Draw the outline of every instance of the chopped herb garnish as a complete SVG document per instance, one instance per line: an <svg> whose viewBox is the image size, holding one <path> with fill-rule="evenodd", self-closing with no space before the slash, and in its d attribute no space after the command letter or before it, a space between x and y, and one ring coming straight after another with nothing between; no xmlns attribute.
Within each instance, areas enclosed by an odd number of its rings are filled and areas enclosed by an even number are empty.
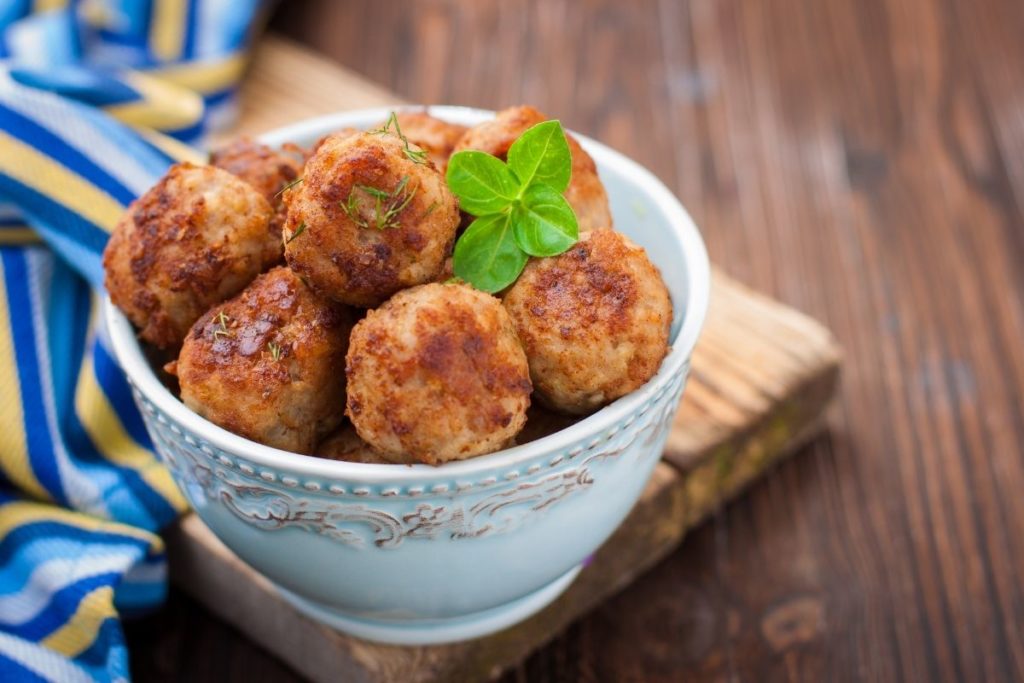
<svg viewBox="0 0 1024 683"><path fill-rule="evenodd" d="M434 212L439 206L439 202L435 200L427 209L424 214L424 218L428 216Z"/></svg>
<svg viewBox="0 0 1024 683"><path fill-rule="evenodd" d="M291 189L301 183L305 178L300 176L287 184L278 191L275 195L275 197L282 195L286 191Z"/></svg>
<svg viewBox="0 0 1024 683"><path fill-rule="evenodd" d="M418 164L425 165L428 161L427 151L416 149L412 149L408 140L401 131L398 121L396 112L392 111L384 125L380 128L369 132L380 135L389 134L394 134L401 140L404 146L404 153L408 159Z"/></svg>
<svg viewBox="0 0 1024 683"><path fill-rule="evenodd" d="M282 351L281 347L279 344L272 342L268 342L267 347L270 353L272 359L276 362L280 360Z"/></svg>
<svg viewBox="0 0 1024 683"><path fill-rule="evenodd" d="M378 199L389 199L392 194L371 186L363 185L356 185L357 188Z"/></svg>
<svg viewBox="0 0 1024 683"><path fill-rule="evenodd" d="M390 193L371 186L357 184L353 186L346 201L340 204L341 208L352 221L360 227L381 230L399 227L399 217L415 196L419 188L415 187L410 190L409 186L410 176L404 176ZM373 199L373 213L372 220L368 219L361 209L358 192Z"/></svg>
<svg viewBox="0 0 1024 683"><path fill-rule="evenodd" d="M228 328L228 324L231 320L231 318L225 314L223 310L220 310L215 318L215 320L219 326L219 329L215 329L213 335L215 340L221 337L230 337L231 333Z"/></svg>
<svg viewBox="0 0 1024 683"><path fill-rule="evenodd" d="M293 240L304 232L306 228L306 224L303 220L297 228L286 241L285 244L291 243Z"/></svg>

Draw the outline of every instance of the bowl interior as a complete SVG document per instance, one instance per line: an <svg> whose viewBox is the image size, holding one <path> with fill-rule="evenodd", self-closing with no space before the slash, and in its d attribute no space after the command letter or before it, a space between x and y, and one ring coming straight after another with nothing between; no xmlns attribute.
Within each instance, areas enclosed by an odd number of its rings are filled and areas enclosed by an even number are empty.
<svg viewBox="0 0 1024 683"><path fill-rule="evenodd" d="M117 358L139 390L166 414L223 449L242 454L256 464L287 467L298 473L383 483L415 477L426 480L473 474L494 468L513 466L542 452L553 451L603 429L635 412L658 388L681 371L691 355L706 314L710 287L709 264L704 244L693 221L671 192L649 171L605 145L574 133L594 159L608 192L615 228L643 247L660 270L672 297L674 315L669 338L672 346L657 375L643 387L561 431L525 445L437 467L353 463L321 459L291 453L254 443L218 427L190 411L163 386L144 356L130 323L107 299L105 303L108 327ZM327 133L346 127L365 129L380 125L394 108L376 108L340 113L299 122L263 135L258 139L272 147L291 142L309 146ZM442 119L472 126L493 116L493 112L460 107L429 107L430 114Z"/></svg>

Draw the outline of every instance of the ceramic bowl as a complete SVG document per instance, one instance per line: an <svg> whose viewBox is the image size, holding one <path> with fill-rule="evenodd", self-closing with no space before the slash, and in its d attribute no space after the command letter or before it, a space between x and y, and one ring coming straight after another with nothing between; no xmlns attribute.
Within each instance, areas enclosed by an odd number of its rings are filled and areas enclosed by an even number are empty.
<svg viewBox="0 0 1024 683"><path fill-rule="evenodd" d="M709 267L704 244L691 218L663 184L642 167L602 144L577 136L595 161L609 194L616 228L644 247L666 280L674 305L670 351L656 376L643 387L562 431L530 443L485 456L437 467L347 463L298 455L257 444L222 429L189 410L163 386L146 359L129 322L106 300L105 314L115 353L126 373L156 449L199 516L230 549L276 584L298 609L341 630L367 639L400 644L439 643L478 637L520 621L558 597L635 504L661 454L688 373L689 361L709 303ZM343 113L302 122L261 136L265 144L311 143L330 131L346 127L368 128L386 119L389 109L374 109ZM432 107L432 115L470 126L492 116L492 112L452 107Z"/></svg>

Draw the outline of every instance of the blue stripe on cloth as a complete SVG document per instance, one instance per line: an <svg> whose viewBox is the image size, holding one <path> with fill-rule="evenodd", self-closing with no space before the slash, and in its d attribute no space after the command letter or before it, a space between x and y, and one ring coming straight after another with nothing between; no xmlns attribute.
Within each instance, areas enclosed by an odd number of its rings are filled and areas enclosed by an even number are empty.
<svg viewBox="0 0 1024 683"><path fill-rule="evenodd" d="M47 608L25 623L5 626L7 632L22 638L33 640L41 640L63 625L75 612L81 599L94 589L106 586L113 586L120 578L120 572L107 572L82 579L60 589L52 594Z"/></svg>
<svg viewBox="0 0 1024 683"><path fill-rule="evenodd" d="M189 60L196 57L195 50L198 27L197 16L197 0L187 0L186 15L183 40L182 55L182 60Z"/></svg>
<svg viewBox="0 0 1024 683"><path fill-rule="evenodd" d="M142 138L129 127L99 111L83 107L84 113L97 136L114 143L122 154L141 166L147 175L139 180L143 190L153 186L166 172L169 165L167 156Z"/></svg>
<svg viewBox="0 0 1024 683"><path fill-rule="evenodd" d="M206 132L206 123L204 119L192 125L178 129L161 131L166 135L188 144L194 144L200 142Z"/></svg>
<svg viewBox="0 0 1024 683"><path fill-rule="evenodd" d="M12 59L38 67L54 67L78 62L82 59L83 47L79 33L76 13L73 6L75 3L68 3L72 6L44 12L35 12L24 17L7 28L4 32L4 43Z"/></svg>
<svg viewBox="0 0 1024 683"><path fill-rule="evenodd" d="M210 107L214 107L220 105L233 99L237 93L236 88L230 88L228 89L208 94L204 96L204 102Z"/></svg>
<svg viewBox="0 0 1024 683"><path fill-rule="evenodd" d="M66 65L55 68L51 67L45 69L16 66L10 70L11 77L18 83L24 86L60 95L81 103L99 107L136 101L142 99L142 95L124 82L111 75L95 69L77 65Z"/></svg>
<svg viewBox="0 0 1024 683"><path fill-rule="evenodd" d="M7 681L25 683L33 683L37 682L46 683L52 683L53 679L44 678L15 660L8 657L3 651L2 647L0 647L0 680Z"/></svg>
<svg viewBox="0 0 1024 683"><path fill-rule="evenodd" d="M100 669L112 674L116 671L122 672L127 678L128 670L128 661L124 635L119 621L115 618L108 618L102 622L98 630L97 637L89 647L75 657L75 662L92 670Z"/></svg>
<svg viewBox="0 0 1024 683"><path fill-rule="evenodd" d="M49 301L47 302L46 321L48 330L60 330L61 334L50 334L48 339L52 373L53 391L59 425L63 426L66 422L68 414L73 411L77 371L83 356L90 316L91 292L87 283L72 269L61 261L54 262Z"/></svg>
<svg viewBox="0 0 1024 683"><path fill-rule="evenodd" d="M25 219L34 232L38 233L45 241L47 247L61 257L63 263L74 263L77 271L84 277L91 287L99 289L103 286L104 273L102 265L102 251L98 252L78 242L71 236L67 235L57 227L52 226L46 221L30 213L25 213ZM0 250L7 249L16 250L20 248L16 245L0 245ZM4 177L0 175L0 185Z"/></svg>
<svg viewBox="0 0 1024 683"><path fill-rule="evenodd" d="M135 199L135 193L111 176L100 166L75 147L49 130L0 102L0 129L23 141L30 141L34 148L95 185L125 206Z"/></svg>
<svg viewBox="0 0 1024 683"><path fill-rule="evenodd" d="M165 499L151 488L136 469L111 462L99 449L92 436L81 422L72 396L61 411L62 436L66 441L66 450L72 457L77 469L101 487L105 506L118 520L153 530L174 519L177 513ZM152 446L132 397L124 374L98 342L94 340L88 346L93 355L93 370L98 384L114 408L130 436L144 448ZM67 369L69 376L78 379L84 357L79 354L73 367ZM83 310L88 317L90 306L87 298ZM83 326L81 339L86 335ZM116 392L111 396L110 387Z"/></svg>
<svg viewBox="0 0 1024 683"><path fill-rule="evenodd" d="M115 407L124 427L132 438L143 447L152 448L152 442L141 415L135 405L130 386L123 372L105 346L98 339L93 347L93 357L96 374L100 384L110 401Z"/></svg>
<svg viewBox="0 0 1024 683"><path fill-rule="evenodd" d="M6 561L0 565L0 597L21 591L24 586L25 581L35 567L49 560L60 558L79 558L91 555L108 555L125 557L127 564L145 553L147 547L140 541L119 537L117 542L105 542L91 536L87 541L77 538L68 538L61 536L39 536L44 529L38 529L17 547L13 547L12 551ZM0 622L4 615L0 614Z"/></svg>
<svg viewBox="0 0 1024 683"><path fill-rule="evenodd" d="M47 519L23 524L11 530L0 542L0 565L5 565L17 557L23 545L27 545L44 536L57 540L62 539L89 544L112 545L135 544L148 553L148 544L143 539L118 533L109 527L104 530L85 529L57 521Z"/></svg>
<svg viewBox="0 0 1024 683"><path fill-rule="evenodd" d="M99 267L99 257L109 237L108 233L100 227L69 210L63 205L10 177L0 174L0 198L6 200L17 199L23 208L27 220L48 240L52 236L71 241L80 248L92 254Z"/></svg>
<svg viewBox="0 0 1024 683"><path fill-rule="evenodd" d="M173 520L178 514L171 504L144 480L139 470L111 462L101 451L81 421L76 410L70 410L66 416L68 451L78 455L83 466L87 463L102 471L117 472L116 488L124 491L107 489L104 500L118 519L149 529L156 529ZM143 448L151 448L152 444L133 399L123 372L95 337L89 347L92 354L94 376L98 385L114 409L129 436ZM75 376L79 374L76 367Z"/></svg>
<svg viewBox="0 0 1024 683"><path fill-rule="evenodd" d="M33 312L27 284L31 281L23 250L4 249L0 250L11 318L14 349L23 403L24 423L30 464L37 479L54 501L66 506L69 502L64 490L57 464L53 441L47 428L46 411L42 390L34 328L32 324Z"/></svg>
<svg viewBox="0 0 1024 683"><path fill-rule="evenodd" d="M104 473L106 481L102 490L103 500L108 510L115 511L118 520L146 529L154 530L174 519L176 513L166 500L153 491L135 470L112 463L101 454L80 422L74 410L69 414L67 435L69 448L78 455L77 463L80 468L97 478Z"/></svg>
<svg viewBox="0 0 1024 683"><path fill-rule="evenodd" d="M39 645L6 633L0 632L0 654L17 666L8 667L12 676L34 674L48 681L58 681L62 683L84 683L98 680L114 680L110 677L98 678L99 672L90 672L72 661ZM15 678L11 680L34 680L30 678Z"/></svg>
<svg viewBox="0 0 1024 683"><path fill-rule="evenodd" d="M140 194L150 187L166 170L167 164L164 156L154 153L147 142L143 141L137 133L100 110L44 92L21 86L7 77L4 69L0 66L0 100L9 108L35 121L91 159L93 163L123 185L132 189L134 194Z"/></svg>
<svg viewBox="0 0 1024 683"><path fill-rule="evenodd" d="M0 4L0 34L10 25L28 14L31 0L6 0Z"/></svg>

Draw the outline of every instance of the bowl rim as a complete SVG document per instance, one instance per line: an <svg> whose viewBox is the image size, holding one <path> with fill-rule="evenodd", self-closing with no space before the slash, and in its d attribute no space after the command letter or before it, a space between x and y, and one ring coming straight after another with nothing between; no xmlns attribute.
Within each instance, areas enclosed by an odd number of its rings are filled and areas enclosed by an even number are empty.
<svg viewBox="0 0 1024 683"><path fill-rule="evenodd" d="M710 296L710 267L707 252L698 228L681 203L659 179L641 165L600 142L572 132L599 166L614 166L634 185L641 188L666 218L681 246L688 279L686 300L678 301L679 292L673 292L673 306L684 305L682 324L656 375L640 388L566 428L526 444L480 456L437 466L428 465L370 464L327 459L289 452L254 442L215 425L188 408L163 385L147 361L131 324L105 294L103 304L105 321L116 358L133 385L162 413L214 446L257 465L330 480L356 481L380 485L415 481L431 482L513 468L542 456L563 450L626 420L683 371L692 353L707 314ZM303 120L256 136L259 141L274 147L295 139L314 138L344 127L362 128L384 120L393 111L427 111L438 118L470 126L493 116L493 111L468 107L407 105L356 109Z"/></svg>

